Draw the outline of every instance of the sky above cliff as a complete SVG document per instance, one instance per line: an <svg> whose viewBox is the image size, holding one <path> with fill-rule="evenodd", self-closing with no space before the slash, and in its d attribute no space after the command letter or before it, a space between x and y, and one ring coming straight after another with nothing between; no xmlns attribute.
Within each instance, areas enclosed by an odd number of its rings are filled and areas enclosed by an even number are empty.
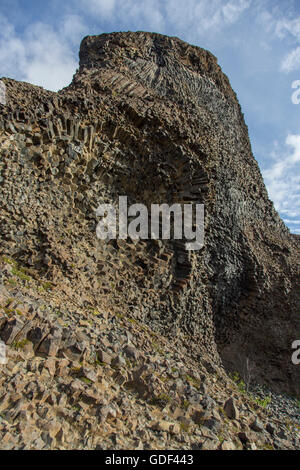
<svg viewBox="0 0 300 470"><path fill-rule="evenodd" d="M249 130L254 156L258 161L270 196L283 219L292 232L300 234L300 2L296 0L187 0L75 0L51 0L44 2L37 0L0 0L0 75L40 85L51 90L57 90L69 84L78 65L78 52L81 39L86 35L100 34L104 32L136 30L152 31L179 37L186 41L210 50L217 58L223 70L228 76L241 104Z"/></svg>

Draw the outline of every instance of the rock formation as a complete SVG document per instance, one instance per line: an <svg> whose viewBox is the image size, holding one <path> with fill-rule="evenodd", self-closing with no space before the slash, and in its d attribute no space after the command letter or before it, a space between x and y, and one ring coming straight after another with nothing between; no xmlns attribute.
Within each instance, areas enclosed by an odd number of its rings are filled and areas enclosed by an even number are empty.
<svg viewBox="0 0 300 470"><path fill-rule="evenodd" d="M159 400L165 393L162 385L159 393L137 378L145 369L131 343L147 334L145 358L151 353L151 335L157 335L156 354L161 354L162 345L179 350L198 381L197 373L217 375L227 384L225 371L237 371L244 377L251 371L254 382L267 385L273 391L299 396L300 369L291 362L293 340L300 339L299 237L290 234L269 200L258 165L252 153L246 125L236 96L213 54L180 40L152 33L107 33L83 38L80 50L80 65L70 85L57 93L4 77L6 103L0 105L0 182L2 279L0 337L8 345L27 346L22 353L28 361L41 360L50 375L62 377L65 370L98 354L98 362L110 367L114 351L119 368L126 355L136 364L130 378L116 372L117 387L138 385L141 396ZM117 204L119 195L127 195L129 204L142 203L149 207L154 203L200 203L205 205L205 245L200 251L186 251L184 240L99 240L96 236L97 217L95 211L101 202ZM81 389L77 379L70 383L72 399L84 395L83 402L99 406L96 396ZM49 433L48 446L69 447L57 437L62 430L59 426ZM181 433L170 425L155 423L153 432ZM76 372L91 383L98 382L81 364ZM106 344L104 328L110 328L114 346ZM127 318L131 327L131 340L122 329ZM238 436L243 446L250 445L251 438ZM35 395L53 405L58 399ZM199 410L195 423L204 419ZM106 410L114 420L118 415Z"/></svg>

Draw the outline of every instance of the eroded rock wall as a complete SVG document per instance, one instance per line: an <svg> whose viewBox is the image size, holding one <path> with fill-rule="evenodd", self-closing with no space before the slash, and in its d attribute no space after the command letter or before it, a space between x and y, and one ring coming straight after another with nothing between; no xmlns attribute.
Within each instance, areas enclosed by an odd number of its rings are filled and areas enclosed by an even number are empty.
<svg viewBox="0 0 300 470"><path fill-rule="evenodd" d="M141 32L137 33L116 33L84 38L80 51L80 66L70 86L55 94L31 85L3 78L6 88L6 106L0 105L1 173L1 253L12 257L42 276L55 283L57 290L67 288L79 295L83 306L101 302L105 309L130 314L171 338L180 335L196 359L208 354L213 362L242 371L247 358L253 362L257 380L294 394L299 392L299 371L291 362L291 343L300 336L299 295L299 240L290 234L269 200L257 163L253 156L244 119L235 94L212 54L174 38ZM183 241L149 240L135 242L129 239L104 242L96 239L97 218L94 211L102 201L117 204L119 195L128 195L128 204L143 203L148 207L153 203L205 203L205 245L201 251L186 252Z"/></svg>

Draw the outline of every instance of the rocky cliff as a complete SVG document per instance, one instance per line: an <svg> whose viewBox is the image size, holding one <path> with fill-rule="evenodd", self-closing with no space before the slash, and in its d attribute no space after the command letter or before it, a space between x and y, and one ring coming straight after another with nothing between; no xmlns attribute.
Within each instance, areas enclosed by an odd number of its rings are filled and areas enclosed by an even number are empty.
<svg viewBox="0 0 300 470"><path fill-rule="evenodd" d="M37 400L32 413L47 421L44 408L64 407L70 415L78 407L78 440L78 445L93 447L98 433L104 446L135 447L157 437L156 444L164 448L163 438L168 435L170 445L182 447L212 441L217 448L224 440L234 447L255 445L239 421L217 445L205 420L221 420L219 406L233 419L238 411L234 405L223 407L233 385L225 372L236 371L246 380L265 385L271 391L300 397L300 369L291 360L293 341L300 338L299 238L290 234L269 200L258 165L252 153L246 125L236 96L212 53L178 40L150 32L104 34L83 38L80 50L80 66L69 86L57 93L5 78L6 104L0 104L0 199L1 259L2 271L0 335L8 348L9 360L1 383L9 383L12 396L3 396L0 405L12 429L6 433L8 445L17 446L30 441L33 446L70 447L64 427L58 423L45 439L39 434L34 441L19 415L30 415L24 393L24 379L20 390L15 384L29 372L40 384L42 391L28 379L28 394ZM97 217L95 211L101 202L117 205L119 195L127 195L129 204L142 203L149 207L154 203L200 203L205 205L205 244L200 251L187 251L183 240L99 240L96 236ZM143 411L145 420L160 404L182 420L167 427L166 418L151 425L152 438L147 435L147 425L125 424L132 441L118 443L106 421L120 422L119 413L106 403L114 399L123 414L128 390L138 391L140 401L132 405L137 415L143 413L138 407L151 407ZM286 437L286 444L277 444L273 433L260 429L262 446L297 446L297 437ZM206 380L215 394L215 415L209 414ZM28 433L19 443L11 438L20 427ZM51 376L51 391L36 378ZM91 423L88 430L83 423L90 405ZM209 430L201 442L199 426ZM75 418L63 416L64 426ZM93 433L94 426L110 431Z"/></svg>

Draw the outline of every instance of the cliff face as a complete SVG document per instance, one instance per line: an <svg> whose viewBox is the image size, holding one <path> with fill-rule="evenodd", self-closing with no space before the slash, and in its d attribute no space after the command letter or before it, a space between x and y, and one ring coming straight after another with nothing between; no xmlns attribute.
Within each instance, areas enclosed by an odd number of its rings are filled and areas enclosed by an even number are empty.
<svg viewBox="0 0 300 470"><path fill-rule="evenodd" d="M107 34L83 38L80 50L80 66L70 86L56 93L9 79L2 79L6 87L6 105L0 105L1 180L0 206L1 254L10 257L29 270L34 279L44 278L51 282L57 292L62 292L82 307L96 305L112 314L118 313L142 322L178 345L185 345L194 359L207 361L243 373L249 358L257 382L268 383L272 388L298 395L300 387L300 370L291 362L292 342L300 337L299 239L289 233L269 199L257 164L252 153L246 125L235 94L212 53L178 40L149 32ZM176 240L121 240L101 241L96 238L96 209L101 202L117 204L119 195L128 195L128 204L143 203L148 207L153 203L203 203L205 207L205 245L200 251L186 251L184 242Z"/></svg>

